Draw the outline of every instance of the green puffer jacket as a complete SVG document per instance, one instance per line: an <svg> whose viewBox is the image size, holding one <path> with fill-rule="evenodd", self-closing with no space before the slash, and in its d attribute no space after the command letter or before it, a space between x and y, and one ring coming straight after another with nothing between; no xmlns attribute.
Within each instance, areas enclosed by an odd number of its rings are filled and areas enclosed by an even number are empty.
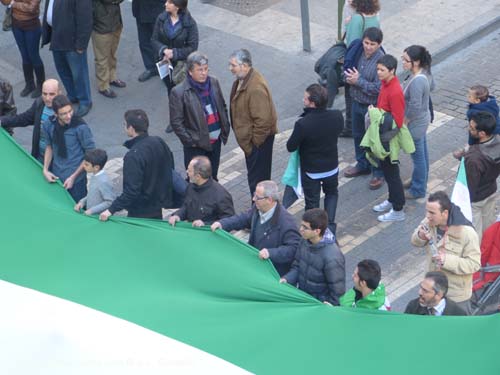
<svg viewBox="0 0 500 375"><path fill-rule="evenodd" d="M390 304L386 297L385 286L381 283L379 283L378 287L372 291L372 293L363 298L356 301L356 291L353 287L340 298L340 306L347 307L351 307L368 309L377 310L390 310Z"/></svg>
<svg viewBox="0 0 500 375"><path fill-rule="evenodd" d="M383 121L384 113L386 112L378 108L372 108L368 110L370 118L370 125L365 134L361 142L360 146L369 149L366 153L366 157L374 167L378 165L377 160L382 160L389 156L394 165L400 161L398 160L400 149L409 154L415 152L415 148L413 139L406 125L402 126L394 137L390 141L389 145L390 151L386 151L383 146L380 138L379 127ZM397 127L396 123L393 122L392 127L393 129Z"/></svg>

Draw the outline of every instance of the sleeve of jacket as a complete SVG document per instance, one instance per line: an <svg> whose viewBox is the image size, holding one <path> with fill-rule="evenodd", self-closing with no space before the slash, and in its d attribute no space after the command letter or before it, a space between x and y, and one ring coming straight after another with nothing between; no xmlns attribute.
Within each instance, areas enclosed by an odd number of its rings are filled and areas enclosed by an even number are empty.
<svg viewBox="0 0 500 375"><path fill-rule="evenodd" d="M92 4L92 0L75 0L75 13L76 29L75 50L87 50L88 45L90 38L92 30L93 23Z"/></svg>
<svg viewBox="0 0 500 375"><path fill-rule="evenodd" d="M471 200L475 200L475 196L480 184L481 177L483 173L481 166L474 162L473 158L469 157L466 153L464 160L466 171L467 186L469 191ZM472 147L477 147L476 145Z"/></svg>
<svg viewBox="0 0 500 375"><path fill-rule="evenodd" d="M221 224L223 229L229 232L233 230L250 229L251 225L251 220L253 212L253 208L243 213L222 219L219 221Z"/></svg>
<svg viewBox="0 0 500 375"><path fill-rule="evenodd" d="M174 88L171 93L169 99L170 123L175 133L179 138L182 144L189 147L193 145L193 141L190 136L186 130L185 125L184 108L184 104L182 98L184 91ZM181 86L177 86L177 88L181 89Z"/></svg>
<svg viewBox="0 0 500 375"><path fill-rule="evenodd" d="M221 133L220 137L224 145L225 143L226 145L228 137L230 133L230 125L227 105L222 92L220 85L218 81L215 77L211 77L212 81L214 85L216 99L220 102L220 108L218 108L219 112L224 112L219 114L221 121Z"/></svg>
<svg viewBox="0 0 500 375"><path fill-rule="evenodd" d="M217 209L218 213L218 219L221 219L231 217L235 215L233 200L231 195L227 190L223 189L221 189L220 198L219 200Z"/></svg>
<svg viewBox="0 0 500 375"><path fill-rule="evenodd" d="M173 60L176 61L182 60L186 60L189 54L197 50L198 49L199 37L198 29L196 21L191 17L192 23L189 27L188 32L188 36L185 47L179 48L173 48Z"/></svg>
<svg viewBox="0 0 500 375"><path fill-rule="evenodd" d="M480 262L481 256L478 238L477 234L473 228L469 226L465 226L461 229L465 232L463 236L463 244L464 246L462 256L460 256L446 252L445 261L442 268L457 275L465 275L472 274L480 269L481 265Z"/></svg>
<svg viewBox="0 0 500 375"><path fill-rule="evenodd" d="M37 101L35 100L30 108L26 111L20 114L9 116L4 116L0 118L1 123L3 127L8 127L12 128L17 127L24 127L34 125L35 120L35 116L37 105Z"/></svg>
<svg viewBox="0 0 500 375"><path fill-rule="evenodd" d="M292 133L289 138L286 145L288 152L292 152L296 151L299 147L301 143L302 139L301 130L300 131L299 121L297 121L294 126Z"/></svg>
<svg viewBox="0 0 500 375"><path fill-rule="evenodd" d="M418 235L418 233L420 225L427 224L427 220L425 219L423 220L422 220L420 224L414 231L411 238L411 242L413 246L419 247L423 247L427 245L428 241L426 240L422 240Z"/></svg>
<svg viewBox="0 0 500 375"><path fill-rule="evenodd" d="M272 261L278 263L290 263L294 259L301 237L297 229L294 225L287 224L282 226L283 233L281 237L281 242L278 247L272 248L268 248L269 253Z"/></svg>
<svg viewBox="0 0 500 375"><path fill-rule="evenodd" d="M88 150L95 149L96 147L92 133L89 126L85 124L78 127L78 131L77 133L78 139L82 148L86 151Z"/></svg>
<svg viewBox="0 0 500 375"><path fill-rule="evenodd" d="M263 144L270 133L270 129L274 126L272 115L274 112L272 100L269 93L263 85L258 85L252 92L249 98L249 112L254 124L252 135L252 144L258 147Z"/></svg>
<svg viewBox="0 0 500 375"><path fill-rule="evenodd" d="M187 210L186 203L188 199L192 199L190 197L193 192L193 185L188 183L188 187L186 189L184 202L180 208L171 215L174 216L178 216L182 222L183 221L186 220L187 216Z"/></svg>
<svg viewBox="0 0 500 375"><path fill-rule="evenodd" d="M375 96L379 94L380 92L381 83L379 79L375 79L375 81L369 81L364 78L364 77L360 76L356 84L359 88L361 88L364 93L371 96Z"/></svg>
<svg viewBox="0 0 500 375"><path fill-rule="evenodd" d="M143 178L144 167L136 157L132 157L127 154L124 159L123 170L123 193L115 200L113 202L109 208L109 211L114 214L116 212L127 208L133 205L133 204L140 195Z"/></svg>
<svg viewBox="0 0 500 375"><path fill-rule="evenodd" d="M340 297L345 294L345 260L342 254L339 249L339 253L332 260L327 263L325 268L324 273L328 286L329 293L326 297L327 301L334 305L338 306Z"/></svg>
<svg viewBox="0 0 500 375"><path fill-rule="evenodd" d="M391 113L398 128L401 128L403 124L404 117L405 111L405 100L402 91L400 91L392 95L391 100Z"/></svg>
<svg viewBox="0 0 500 375"><path fill-rule="evenodd" d="M424 76L423 78L418 77L413 80L410 84L407 90L409 97L405 104L405 111L409 124L428 107L423 108L422 105L426 105L428 103L422 103L422 98L424 95L426 90L429 90L429 85L427 80Z"/></svg>
<svg viewBox="0 0 500 375"><path fill-rule="evenodd" d="M163 57L163 53L164 49L168 48L166 45L161 42L159 38L161 30L163 26L163 21L162 21L160 16L156 19L151 39L151 44L156 54L158 60L161 60Z"/></svg>
<svg viewBox="0 0 500 375"><path fill-rule="evenodd" d="M301 252L300 251L300 244L296 252L295 257L289 272L282 277L291 285L296 286L298 281L299 274L300 256Z"/></svg>

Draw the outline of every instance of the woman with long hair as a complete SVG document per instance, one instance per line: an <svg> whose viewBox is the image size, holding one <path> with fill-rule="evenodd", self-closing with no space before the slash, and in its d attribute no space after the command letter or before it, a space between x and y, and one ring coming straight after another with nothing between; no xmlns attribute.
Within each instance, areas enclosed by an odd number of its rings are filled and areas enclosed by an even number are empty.
<svg viewBox="0 0 500 375"><path fill-rule="evenodd" d="M350 20L347 24L346 29L345 41L347 48L353 40L361 38L364 32L367 28L374 27L380 28L380 23L379 16L380 6L378 0L352 0L352 6L356 9L356 13L353 14Z"/></svg>
<svg viewBox="0 0 500 375"><path fill-rule="evenodd" d="M410 75L403 83L403 90L405 98L405 117L404 122L407 126L412 136L415 146L415 152L411 154L413 163L413 171L411 181L404 186L408 189L405 195L406 199L415 199L425 197L427 185L429 168L429 159L426 136L427 129L431 120L431 115L429 106L430 100L430 91L434 88L434 83L431 73L432 57L425 47L417 45L412 45L405 49L402 56L403 69L409 71Z"/></svg>

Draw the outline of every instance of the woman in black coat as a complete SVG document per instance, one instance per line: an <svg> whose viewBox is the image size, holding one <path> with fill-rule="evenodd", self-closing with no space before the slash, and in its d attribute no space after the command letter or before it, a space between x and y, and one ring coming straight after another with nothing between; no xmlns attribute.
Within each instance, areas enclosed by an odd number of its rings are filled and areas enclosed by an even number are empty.
<svg viewBox="0 0 500 375"><path fill-rule="evenodd" d="M165 3L165 11L158 16L155 24L151 40L153 47L158 52L158 60L169 60L174 69L180 61L185 61L190 53L197 50L198 46L198 30L196 22L192 17L187 9L188 0L167 0ZM176 83L181 82L174 82L169 74L164 80L169 94Z"/></svg>

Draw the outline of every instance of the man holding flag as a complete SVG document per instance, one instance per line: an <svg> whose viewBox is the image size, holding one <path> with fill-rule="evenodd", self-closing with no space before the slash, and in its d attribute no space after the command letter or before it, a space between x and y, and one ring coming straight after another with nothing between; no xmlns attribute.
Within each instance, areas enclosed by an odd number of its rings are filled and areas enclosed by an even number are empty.
<svg viewBox="0 0 500 375"><path fill-rule="evenodd" d="M449 283L448 298L457 303L467 314L471 314L470 300L472 293L472 274L480 269L480 260L481 256L477 234L470 221L466 219L459 206L451 202L447 194L441 190L429 195L426 205L426 216L415 230L412 236L411 241L414 246L421 247L426 246L429 262L429 271L442 271L448 278Z"/></svg>

